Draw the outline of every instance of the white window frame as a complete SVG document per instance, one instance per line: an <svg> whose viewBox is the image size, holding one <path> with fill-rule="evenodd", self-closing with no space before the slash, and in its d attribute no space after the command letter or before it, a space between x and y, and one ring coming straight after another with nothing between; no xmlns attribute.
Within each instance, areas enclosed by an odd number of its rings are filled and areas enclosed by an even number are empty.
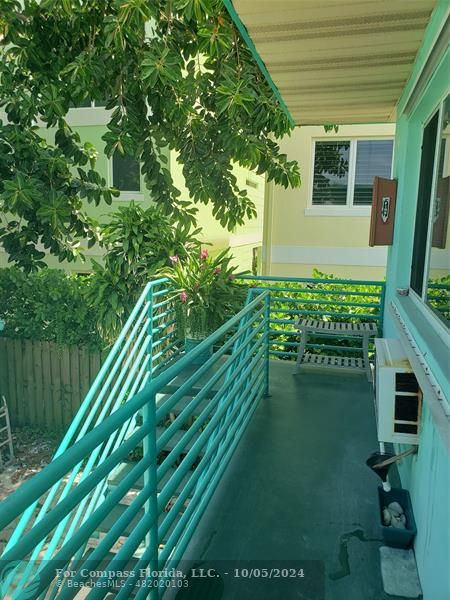
<svg viewBox="0 0 450 600"><path fill-rule="evenodd" d="M140 201L144 201L144 189L145 185L144 178L140 169L140 191L120 191L120 195L112 199L119 201L124 201L128 202L132 200ZM110 187L113 187L113 156L108 161L108 175L109 183Z"/></svg>
<svg viewBox="0 0 450 600"><path fill-rule="evenodd" d="M393 142L393 150L390 175L392 178L394 159L394 136L365 136L351 137L347 136L345 137L319 137L312 139L311 152L311 162L310 177L308 197L308 204L305 210L305 216L315 216L370 217L371 211L371 206L355 206L353 203L355 179L357 142L360 141L384 141L388 140ZM350 142L349 157L349 165L346 204L341 206L335 205L331 205L321 206L313 204L313 190L315 159L316 142L323 142L321 141L334 142Z"/></svg>
<svg viewBox="0 0 450 600"><path fill-rule="evenodd" d="M435 152L435 160L432 178L430 210L428 217L427 239L425 253L425 260L422 283L422 293L419 295L411 286L409 282L409 296L418 309L419 309L433 328L435 333L441 337L447 344L448 340L449 330L445 324L427 303L428 279L430 269L431 253L432 217L433 218L435 197L437 182L437 177L441 139L441 133L443 114L443 108L445 100L450 93L450 87L442 96L422 126L421 145L422 147L424 130L435 114L439 110L438 125ZM413 255L411 252L411 258L410 271L411 273ZM416 197L418 194L419 179L417 182ZM446 146L446 155L449 151L448 143ZM416 216L417 214L417 203L416 205Z"/></svg>

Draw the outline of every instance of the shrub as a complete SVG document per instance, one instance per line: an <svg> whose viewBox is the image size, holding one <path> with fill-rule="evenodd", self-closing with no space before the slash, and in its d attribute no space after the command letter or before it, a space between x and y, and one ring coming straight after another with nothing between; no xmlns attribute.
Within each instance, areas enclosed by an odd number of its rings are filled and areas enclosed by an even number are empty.
<svg viewBox="0 0 450 600"><path fill-rule="evenodd" d="M87 303L96 310L98 330L104 339L112 342L117 336L147 282L157 277L162 268L170 264L169 256L174 255L185 258L189 252L200 248L200 242L196 237L200 229L191 230L190 226L176 222L162 212L160 208L153 206L146 209L132 202L127 206L121 207L113 214L110 222L102 227L102 236L106 249L103 264L93 261L94 274L90 285L86 289L85 295Z"/></svg>
<svg viewBox="0 0 450 600"><path fill-rule="evenodd" d="M97 314L84 300L85 291L92 285L91 276L78 276L66 273L61 270L45 268L35 273L26 274L16 267L0 269L0 316L5 322L5 328L2 334L7 337L51 341L61 344L82 344L92 347L99 348L103 346L103 342L96 329Z"/></svg>
<svg viewBox="0 0 450 600"><path fill-rule="evenodd" d="M170 257L173 266L166 270L166 275L174 286L176 294L177 326L181 334L196 339L204 339L244 306L245 294L243 287L235 282L236 268L230 265L232 258L229 253L229 249L224 250L214 257L210 257L207 250L203 249L190 252L189 256L183 259L176 255Z"/></svg>

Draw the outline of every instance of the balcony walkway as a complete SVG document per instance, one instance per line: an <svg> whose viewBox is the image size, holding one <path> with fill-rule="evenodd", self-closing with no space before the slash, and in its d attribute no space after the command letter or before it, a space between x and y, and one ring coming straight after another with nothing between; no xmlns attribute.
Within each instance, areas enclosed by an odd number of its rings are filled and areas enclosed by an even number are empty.
<svg viewBox="0 0 450 600"><path fill-rule="evenodd" d="M201 568L214 568L231 573L234 568L282 566L295 567L308 560L322 561L313 565L304 564L305 578L273 581L236 579L232 576L191 580L189 591L177 594L176 598L256 600L289 599L318 600L380 600L393 597L383 593L379 562L380 532L377 525L377 479L364 464L368 455L377 448L372 390L364 374L350 374L328 370L309 370L293 376L294 364L271 360L271 398L263 398L252 419L184 555L184 559ZM321 591L321 578L325 589L325 597Z"/></svg>

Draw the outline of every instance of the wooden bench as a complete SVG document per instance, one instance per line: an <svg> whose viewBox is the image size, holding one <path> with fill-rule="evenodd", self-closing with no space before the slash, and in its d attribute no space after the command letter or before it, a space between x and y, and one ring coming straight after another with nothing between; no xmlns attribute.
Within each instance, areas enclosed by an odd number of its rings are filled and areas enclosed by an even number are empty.
<svg viewBox="0 0 450 600"><path fill-rule="evenodd" d="M372 381L372 374L368 354L370 336L377 336L378 329L376 324L363 322L355 323L346 323L309 319L299 319L296 323L296 328L300 331L301 337L298 349L298 354L296 364L296 372L298 372L301 364L307 364L311 366L324 366L360 370L366 372L368 380ZM350 337L361 338L362 344L362 358L350 358L334 356L329 356L307 353L306 348L310 334L328 337Z"/></svg>

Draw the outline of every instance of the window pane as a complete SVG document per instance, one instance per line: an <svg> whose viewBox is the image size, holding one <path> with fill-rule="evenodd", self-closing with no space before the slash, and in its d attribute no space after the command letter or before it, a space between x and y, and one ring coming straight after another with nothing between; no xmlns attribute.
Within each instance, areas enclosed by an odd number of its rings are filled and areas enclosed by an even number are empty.
<svg viewBox="0 0 450 600"><path fill-rule="evenodd" d="M87 97L79 103L70 102L69 106L70 108L74 108L91 107L91 99L88 97Z"/></svg>
<svg viewBox="0 0 450 600"><path fill-rule="evenodd" d="M314 180L313 183L313 205L346 205L348 178L348 162L349 158L350 142L346 141L334 142L324 142L318 141L315 145Z"/></svg>
<svg viewBox="0 0 450 600"><path fill-rule="evenodd" d="M422 298L424 272L428 235L428 228L431 200L431 193L434 165L435 151L437 135L438 119L439 116L437 112L428 124L424 129L420 169L414 240L411 274L411 286Z"/></svg>
<svg viewBox="0 0 450 600"><path fill-rule="evenodd" d="M373 181L375 176L386 178L391 178L391 173L393 144L393 140L366 140L357 142L356 164L355 171L355 180L353 200L353 205L371 205L372 201L373 185Z"/></svg>
<svg viewBox="0 0 450 600"><path fill-rule="evenodd" d="M427 291L427 302L443 321L450 325L450 229L449 225L450 215L449 205L450 201L450 96L448 96L444 104L440 142L438 168L435 192L432 209L432 230L430 236L431 244Z"/></svg>
<svg viewBox="0 0 450 600"><path fill-rule="evenodd" d="M139 162L134 157L126 156L122 156L120 153L116 152L113 157L113 186L119 190L123 191L140 192L140 173Z"/></svg>

